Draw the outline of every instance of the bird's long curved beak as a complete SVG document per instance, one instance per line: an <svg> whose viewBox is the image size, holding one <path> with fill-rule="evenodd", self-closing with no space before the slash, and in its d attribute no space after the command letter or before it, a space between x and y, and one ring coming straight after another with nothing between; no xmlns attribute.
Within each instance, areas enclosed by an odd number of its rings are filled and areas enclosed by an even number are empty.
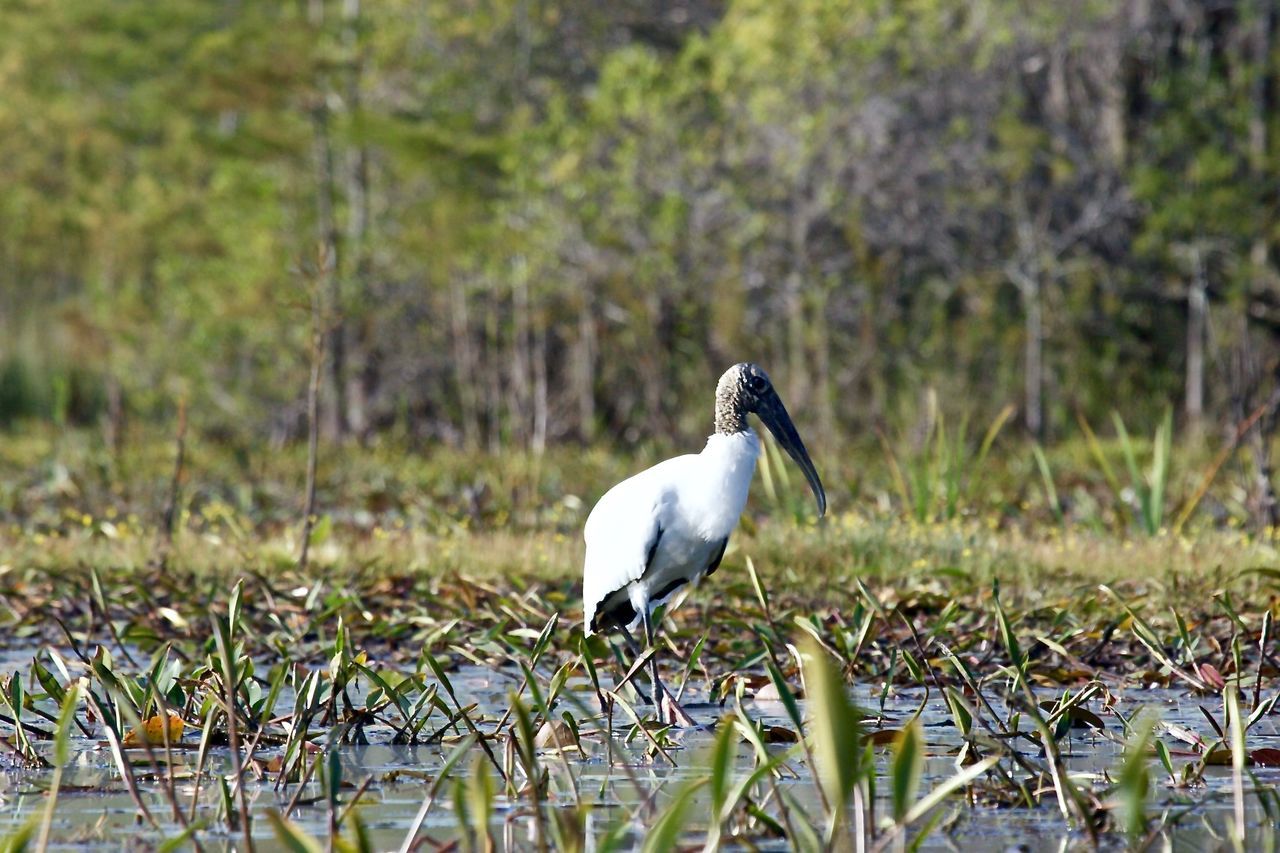
<svg viewBox="0 0 1280 853"><path fill-rule="evenodd" d="M817 504L819 517L824 517L827 503L824 488L814 465L781 399L775 394L771 394L769 398L761 403L757 414L779 443L802 470L814 494Z"/></svg>

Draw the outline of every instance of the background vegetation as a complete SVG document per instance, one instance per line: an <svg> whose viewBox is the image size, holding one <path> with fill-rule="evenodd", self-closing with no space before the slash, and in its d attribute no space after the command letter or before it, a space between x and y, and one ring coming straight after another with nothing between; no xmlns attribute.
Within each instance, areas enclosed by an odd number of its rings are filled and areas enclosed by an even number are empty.
<svg viewBox="0 0 1280 853"><path fill-rule="evenodd" d="M915 846L935 829L963 848L966 828L1098 846L1235 846L1277 838L1274 621L1280 614L1280 528L1271 459L1280 408L1280 10L1278 0L894 0L168 0L0 0L0 738L0 761L10 774L0 847L120 838L251 848L271 831L296 849L321 849L291 819L365 850L456 837L462 849L490 849L496 827L565 849L617 849L643 826L654 850L685 840L810 850ZM761 361L780 387L826 480L833 511L818 525L802 480L768 439L752 501L715 582L663 617L663 662L718 729L699 746L636 711L623 657L581 634L580 530L593 500L610 484L709 431L713 381L730 362ZM355 744L420 746L408 770L369 767ZM673 792L652 770L680 762L685 776ZM90 831L60 787L103 816Z"/></svg>
<svg viewBox="0 0 1280 853"><path fill-rule="evenodd" d="M194 428L230 443L286 442L305 433L312 294L319 294L326 336L320 415L326 437L371 439L388 432L469 448L532 448L593 439L626 446L664 431L690 441L708 430L710 384L726 364L748 357L766 364L817 443L835 449L879 427L915 422L931 389L945 411L988 423L1010 402L1023 429L1049 442L1078 433L1077 412L1099 425L1114 406L1144 432L1176 405L1180 424L1236 424L1272 393L1280 320L1277 273L1280 197L1280 14L1272 0L1176 3L1153 0L1043 4L925 0L887 4L833 0L665 0L659 3L540 0L140 2L2 0L0 18L0 419L103 423L112 441L133 422L170 422L178 398L188 397Z"/></svg>

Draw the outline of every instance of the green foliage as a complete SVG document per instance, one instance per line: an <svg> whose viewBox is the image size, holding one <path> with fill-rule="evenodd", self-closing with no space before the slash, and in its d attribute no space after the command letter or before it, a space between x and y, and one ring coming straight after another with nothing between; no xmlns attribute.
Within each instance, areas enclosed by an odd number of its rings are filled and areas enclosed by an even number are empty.
<svg viewBox="0 0 1280 853"><path fill-rule="evenodd" d="M847 807L855 786L864 781L864 758L863 713L855 707L846 694L843 680L824 649L814 643L809 643L804 654L804 681L812 716L813 748L818 776L825 794L832 831L844 822Z"/></svg>
<svg viewBox="0 0 1280 853"><path fill-rule="evenodd" d="M680 786L673 800L648 829L645 834L641 853L660 853L676 848L685 826L686 817L696 795L708 783L705 778L688 780Z"/></svg>
<svg viewBox="0 0 1280 853"><path fill-rule="evenodd" d="M918 523L928 523L938 518L949 521L957 518L963 508L972 506L981 496L981 487L988 472L986 462L993 444L1014 410L1008 405L995 416L976 448L971 447L967 439L967 419L962 419L955 431L949 432L935 398L931 396L925 417L925 428L915 448L903 452L904 466L883 436L881 440L891 474L904 506Z"/></svg>
<svg viewBox="0 0 1280 853"><path fill-rule="evenodd" d="M1266 107L1278 60L1251 48L1260 19L1251 6L1225 23L1197 2L1162 17L955 1L876 5L838 0L691 2L684 16L593 3L245 3L5 2L0 75L0 260L9 274L0 285L0 421L164 420L185 395L198 428L243 444L296 437L308 363L307 287L320 282L333 320L323 397L328 435L404 433L474 447L529 446L604 435L623 444L706 433L708 383L733 358L763 361L825 445L888 422L934 387L948 407L988 422L1024 394L1025 277L1043 301L1048 434L1060 435L1076 406L1096 420L1123 397L1128 419L1153 423L1186 369L1183 294L1192 277L1204 276L1214 311L1243 319L1270 311L1258 288L1274 261L1277 115ZM910 473L913 505L951 516L962 479L951 465L929 484ZM1230 401L1211 393L1209 411L1222 414Z"/></svg>
<svg viewBox="0 0 1280 853"><path fill-rule="evenodd" d="M324 849L324 845L317 839L311 836L293 822L281 817L277 811L270 811L267 816L277 840L283 848L293 853L319 853Z"/></svg>
<svg viewBox="0 0 1280 853"><path fill-rule="evenodd" d="M721 678L732 687L696 709L714 730L674 733L645 706L632 706L603 684L618 684L602 642L583 643L572 579L508 571L502 581L373 566L362 561L300 573L290 560L274 570L246 549L224 569L195 571L179 562L85 570L94 553L81 538L82 558L54 568L18 568L0 576L10 634L31 657L3 687L5 750L16 758L18 719L52 740L34 745L54 766L11 768L21 783L47 787L49 797L17 801L18 808L52 814L63 767L113 766L98 784L130 794L145 826L127 828L163 850L235 836L252 821L282 849L371 850L362 811L380 848L421 846L421 833L475 851L501 844L496 821L561 849L581 849L594 834L602 848L787 844L798 849L917 849L957 819L999 828L1010 816L1051 826L1054 801L1072 827L1106 844L1126 830L1134 843L1222 819L1232 800L1201 785L1210 767L1232 763L1235 803L1272 831L1274 786L1247 767L1274 765L1280 753L1262 745L1278 699L1269 660L1275 572L1170 571L1168 543L1094 539L1091 556L1112 549L1121 572L1142 575L1142 596L1131 606L1060 565L1025 578L1009 570L997 596L965 572L913 571L899 558L884 569L832 570L794 547L776 572L721 583L716 594L663 619L665 638L688 650L687 679ZM1179 680L1201 693L1223 693L1226 713L1189 718L1160 730L1195 751L1181 769L1142 716L1126 718L1144 686ZM423 732L402 767L363 767L362 728ZM850 700L850 689L871 682L894 693L883 715L863 715ZM1073 737L1074 728L1106 729L1125 728L1124 759L1098 756L1099 736ZM630 800L645 758L675 769L667 785ZM1179 791L1152 808L1151 764L1158 759ZM181 789L156 768L182 754L191 772ZM398 790L421 799L415 818L386 841L387 821L407 818L416 801L379 795ZM182 726L163 737L139 737L169 711ZM1107 663L1107 680L1079 676L1085 654ZM435 757L425 772L411 757L424 751ZM1186 609L1166 611L1165 596L1185 599ZM796 665L770 649L797 648ZM313 837L327 811L329 839ZM899 524L917 541L920 528L906 519ZM707 658L696 650L712 625ZM749 543L764 565L760 539ZM1226 677L1214 667L1229 657Z"/></svg>
<svg viewBox="0 0 1280 853"><path fill-rule="evenodd" d="M1047 459L1041 446L1037 444L1032 447L1033 455L1043 484L1045 499L1059 524L1063 524L1063 515L1052 473Z"/></svg>
<svg viewBox="0 0 1280 853"><path fill-rule="evenodd" d="M891 799L892 817L896 823L903 823L916 800L923 770L924 754L924 742L918 720L905 727L894 743L891 770Z"/></svg>
<svg viewBox="0 0 1280 853"><path fill-rule="evenodd" d="M1170 475L1173 424L1172 411L1168 410L1157 428L1151 441L1151 464L1145 475L1140 471L1137 451L1121 416L1113 411L1112 416L1125 466L1129 475L1129 489L1122 487L1099 441L1086 422L1081 422L1088 438L1090 450L1111 489L1117 507L1128 508L1127 491L1133 493L1137 506L1132 514L1140 529L1149 536L1155 536L1162 531L1165 517L1167 492Z"/></svg>
<svg viewBox="0 0 1280 853"><path fill-rule="evenodd" d="M1124 759L1120 772L1116 780L1116 793L1120 806L1120 822L1132 845L1136 845L1145 834L1148 821L1146 807L1150 792L1150 775L1149 766L1154 730L1157 720L1154 714L1140 713L1130 727L1130 732L1125 744Z"/></svg>

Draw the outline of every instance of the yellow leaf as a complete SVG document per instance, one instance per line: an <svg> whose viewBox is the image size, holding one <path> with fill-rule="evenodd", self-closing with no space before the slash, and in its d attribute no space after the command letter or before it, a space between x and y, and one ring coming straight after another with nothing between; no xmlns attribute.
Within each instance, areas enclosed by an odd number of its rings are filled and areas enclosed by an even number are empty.
<svg viewBox="0 0 1280 853"><path fill-rule="evenodd" d="M146 744L161 745L165 744L165 718L158 716L153 716L140 725L136 726L125 735L122 741L122 747L139 747ZM184 724L179 715L170 713L167 720L168 724L168 742L177 743L181 738Z"/></svg>

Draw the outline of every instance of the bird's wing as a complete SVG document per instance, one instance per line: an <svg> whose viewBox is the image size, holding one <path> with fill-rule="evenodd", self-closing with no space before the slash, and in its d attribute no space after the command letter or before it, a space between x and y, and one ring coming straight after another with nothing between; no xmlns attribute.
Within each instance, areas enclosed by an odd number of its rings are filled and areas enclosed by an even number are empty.
<svg viewBox="0 0 1280 853"><path fill-rule="evenodd" d="M586 553L583 580L583 597L586 634L592 633L591 624L597 608L608 596L642 577L661 534L664 516L676 499L668 478L674 458L619 483L607 492L594 507L585 526Z"/></svg>

